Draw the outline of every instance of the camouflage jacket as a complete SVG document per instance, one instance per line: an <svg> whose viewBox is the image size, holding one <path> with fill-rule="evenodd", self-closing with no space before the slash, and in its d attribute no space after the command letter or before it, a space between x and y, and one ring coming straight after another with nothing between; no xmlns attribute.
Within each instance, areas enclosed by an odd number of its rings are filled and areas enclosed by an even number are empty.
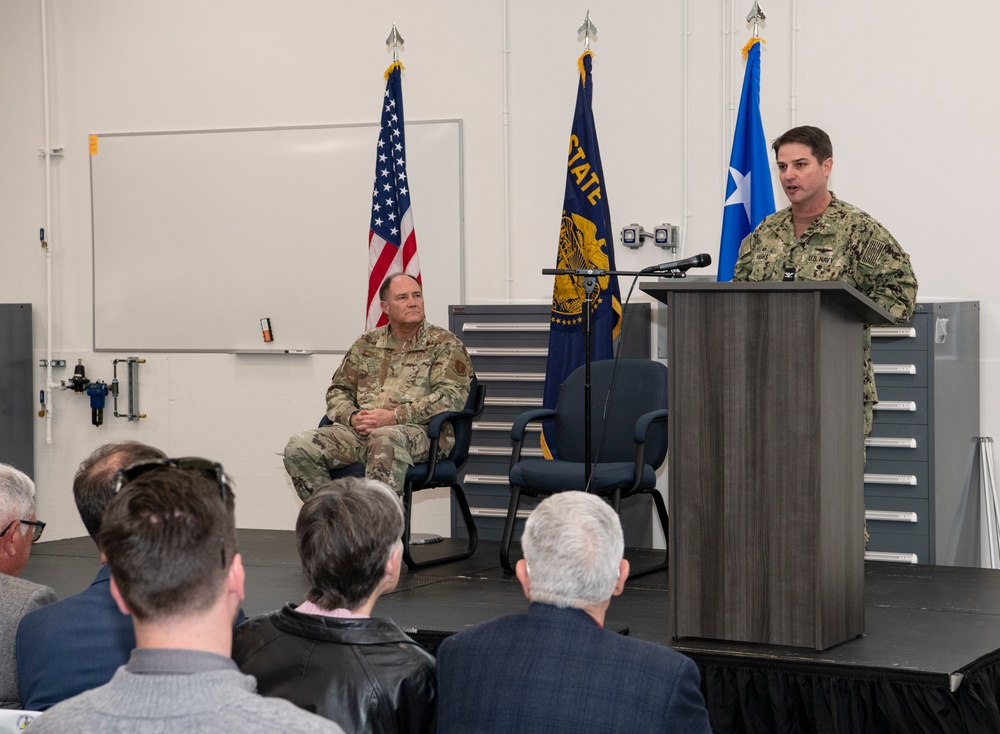
<svg viewBox="0 0 1000 734"><path fill-rule="evenodd" d="M900 323L911 318L915 305L918 285L907 254L884 226L863 211L839 199L831 193L832 201L823 214L812 223L799 239L795 237L790 207L767 217L743 240L735 267L733 281L783 281L786 267L794 269L795 280L838 280L848 283L887 311ZM864 334L864 400L871 403L877 400L870 354L870 328L866 326Z"/></svg>
<svg viewBox="0 0 1000 734"><path fill-rule="evenodd" d="M328 418L334 422L348 425L351 414L360 409L382 408L394 410L399 424L425 425L436 413L462 410L467 400L473 371L470 357L461 341L448 331L424 321L414 338L403 343L391 334L388 325L364 333L352 346L334 375L326 395Z"/></svg>

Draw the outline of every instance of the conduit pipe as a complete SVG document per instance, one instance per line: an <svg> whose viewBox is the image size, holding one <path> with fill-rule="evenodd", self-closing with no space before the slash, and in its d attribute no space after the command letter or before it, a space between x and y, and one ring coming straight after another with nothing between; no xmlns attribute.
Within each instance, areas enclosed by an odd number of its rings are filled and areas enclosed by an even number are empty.
<svg viewBox="0 0 1000 734"><path fill-rule="evenodd" d="M510 50L509 45L509 0L505 0L502 6L503 60L503 111L502 115L503 137L503 154L504 242L505 292L506 304L512 303L512 259L511 236L510 171L510 151L509 88L510 84L509 71Z"/></svg>
<svg viewBox="0 0 1000 734"><path fill-rule="evenodd" d="M790 128L797 126L797 71L798 49L797 38L799 30L798 19L798 0L793 0L791 8L792 18L791 16L790 69Z"/></svg>
<svg viewBox="0 0 1000 734"><path fill-rule="evenodd" d="M683 217L680 235L679 250L683 253L691 217L689 192L690 186L689 122L689 84L690 62L689 58L690 50L689 0L684 0L683 7L683 20L682 103L682 163Z"/></svg>
<svg viewBox="0 0 1000 734"><path fill-rule="evenodd" d="M52 190L51 179L51 161L53 152L51 144L50 125L48 47L48 38L46 0L39 0L41 23L41 37L43 88L44 134L45 222L45 241L46 299L46 356L45 361L46 399L45 403L46 435L45 441L47 445L52 444L53 387L59 387L53 382L52 373L53 352L52 347L52 264L53 248L52 244L51 209Z"/></svg>

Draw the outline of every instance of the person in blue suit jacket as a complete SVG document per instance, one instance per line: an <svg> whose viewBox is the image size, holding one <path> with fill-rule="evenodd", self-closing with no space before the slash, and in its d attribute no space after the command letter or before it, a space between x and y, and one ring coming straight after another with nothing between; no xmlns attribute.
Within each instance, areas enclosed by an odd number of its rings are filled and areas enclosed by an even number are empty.
<svg viewBox="0 0 1000 734"><path fill-rule="evenodd" d="M602 625L612 596L621 595L629 570L619 518L603 499L581 492L564 492L543 500L529 517L522 540L524 558L517 563L515 572L530 603L527 613L507 616L472 627L447 638L439 647L437 668L439 696L438 734L497 732L555 734L559 732L658 732L711 733L707 711L699 687L699 674L694 662L672 649L605 630Z"/></svg>
<svg viewBox="0 0 1000 734"><path fill-rule="evenodd" d="M108 682L118 667L127 663L136 642L131 618L120 611L110 593L110 570L103 564L94 580L83 592L36 610L23 618L18 629L16 643L18 682L23 708L40 712L63 700ZM166 458L159 449L134 441L102 445L82 462L74 478L73 491L78 511L91 538L97 543L103 512L115 493L117 471L133 464Z"/></svg>

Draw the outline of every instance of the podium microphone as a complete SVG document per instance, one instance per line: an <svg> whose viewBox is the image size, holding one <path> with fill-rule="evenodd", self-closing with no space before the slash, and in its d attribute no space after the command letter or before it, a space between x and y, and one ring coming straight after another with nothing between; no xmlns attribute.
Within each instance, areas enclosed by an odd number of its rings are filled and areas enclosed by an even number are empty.
<svg viewBox="0 0 1000 734"><path fill-rule="evenodd" d="M641 273L655 273L669 271L679 271L683 272L693 267L697 268L709 266L712 262L711 256L705 252L685 259L647 267L639 271Z"/></svg>

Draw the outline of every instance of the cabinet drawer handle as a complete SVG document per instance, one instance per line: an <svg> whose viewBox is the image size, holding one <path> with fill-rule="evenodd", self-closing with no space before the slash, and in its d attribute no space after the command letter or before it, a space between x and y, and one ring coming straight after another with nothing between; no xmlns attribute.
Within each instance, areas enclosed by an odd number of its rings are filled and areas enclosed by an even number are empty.
<svg viewBox="0 0 1000 734"><path fill-rule="evenodd" d="M913 327L872 327L871 332L871 337L894 338L916 338L916 329Z"/></svg>
<svg viewBox="0 0 1000 734"><path fill-rule="evenodd" d="M917 477L913 475L874 474L864 473L864 484L880 484L917 486Z"/></svg>
<svg viewBox="0 0 1000 734"><path fill-rule="evenodd" d="M511 331L529 331L534 332L549 331L549 323L545 322L467 322L462 325L462 332L473 332L477 331L486 332Z"/></svg>
<svg viewBox="0 0 1000 734"><path fill-rule="evenodd" d="M880 401L874 404L874 410L911 412L916 412L917 408L917 405L915 401Z"/></svg>
<svg viewBox="0 0 1000 734"><path fill-rule="evenodd" d="M915 364L873 364L874 374L897 375L916 375L917 372ZM474 352L470 349L470 354Z"/></svg>
<svg viewBox="0 0 1000 734"><path fill-rule="evenodd" d="M541 397L536 398L518 397L486 397L483 403L487 406L510 407L542 407L543 401Z"/></svg>
<svg viewBox="0 0 1000 734"><path fill-rule="evenodd" d="M513 348L491 347L467 347L467 351L471 356L492 357L547 357L548 353L548 348Z"/></svg>
<svg viewBox="0 0 1000 734"><path fill-rule="evenodd" d="M490 431L498 431L510 433L512 426L512 422L478 421L474 421L472 425L473 430ZM540 432L543 428L538 424L530 424L525 427L526 432Z"/></svg>
<svg viewBox="0 0 1000 734"><path fill-rule="evenodd" d="M496 456L511 457L511 447L493 446L470 446L469 451L469 455L486 456ZM543 451L539 448L522 448L521 455L525 457L539 458L543 458Z"/></svg>
<svg viewBox="0 0 1000 734"><path fill-rule="evenodd" d="M466 474L463 481L468 484L509 485L509 478L505 475L488 475Z"/></svg>
<svg viewBox="0 0 1000 734"><path fill-rule="evenodd" d="M506 518L508 512L506 509L477 507L470 507L471 514L475 517L498 518ZM526 519L531 513L531 509L519 509L517 512L517 519Z"/></svg>
<svg viewBox="0 0 1000 734"><path fill-rule="evenodd" d="M916 564L919 562L917 555L912 553L900 553L869 551L865 551L865 561L875 561Z"/></svg>
<svg viewBox="0 0 1000 734"><path fill-rule="evenodd" d="M900 522L909 523L918 523L918 516L916 512L900 511L890 511L868 510L866 513L866 520L871 521Z"/></svg>
<svg viewBox="0 0 1000 734"><path fill-rule="evenodd" d="M544 382L545 378L545 373L525 373L503 372L477 372L478 379L485 382L498 381L527 382Z"/></svg>
<svg viewBox="0 0 1000 734"><path fill-rule="evenodd" d="M917 449L917 442L915 438L891 437L869 437L865 439L865 445L867 448L910 449Z"/></svg>

